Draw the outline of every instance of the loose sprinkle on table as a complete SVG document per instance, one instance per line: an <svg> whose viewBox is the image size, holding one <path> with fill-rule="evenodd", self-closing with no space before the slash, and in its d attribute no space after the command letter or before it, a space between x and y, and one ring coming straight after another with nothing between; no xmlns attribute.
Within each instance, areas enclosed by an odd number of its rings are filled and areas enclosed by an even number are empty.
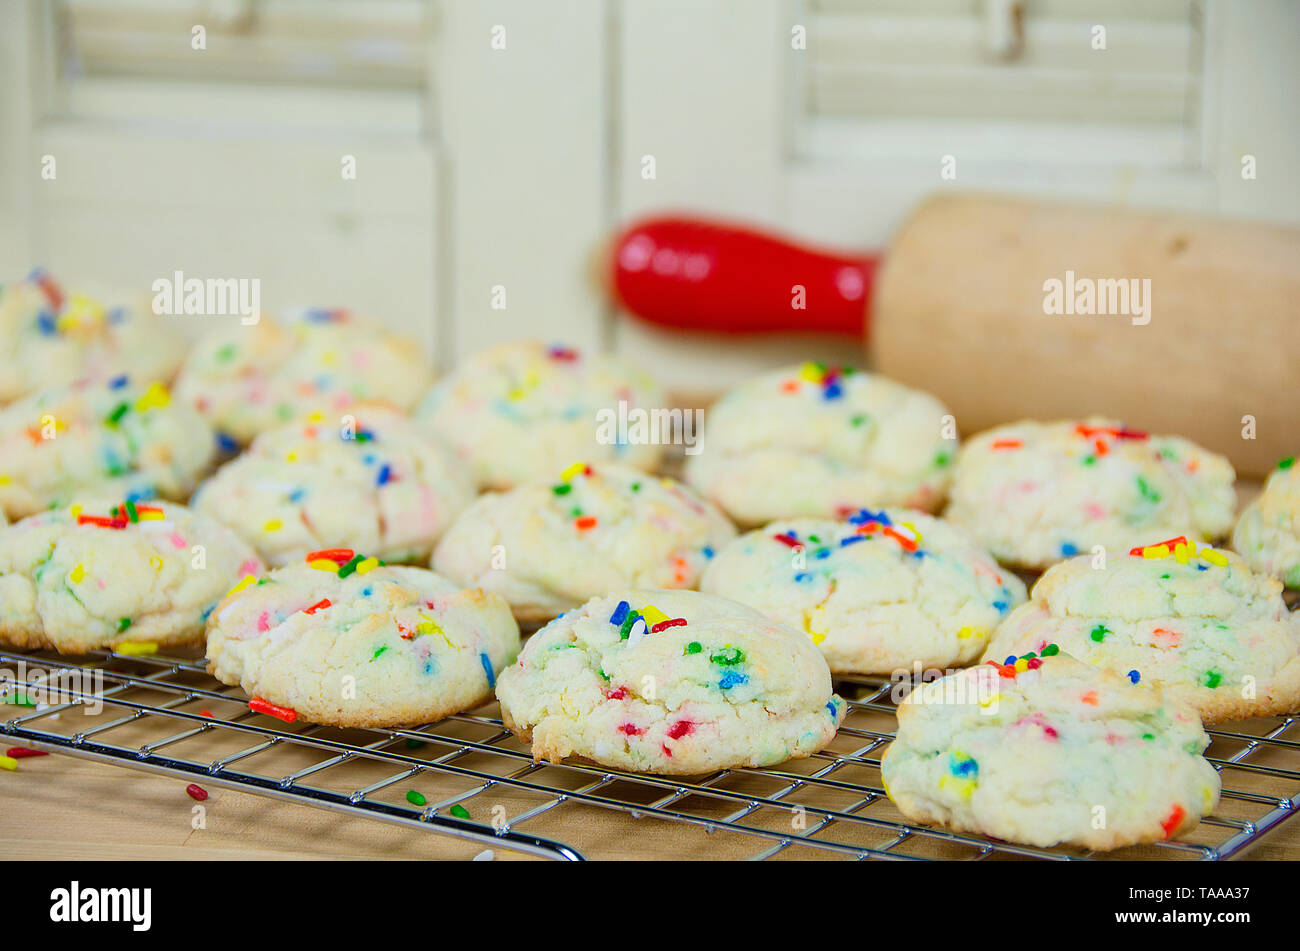
<svg viewBox="0 0 1300 951"><path fill-rule="evenodd" d="M413 805L421 807L427 805L427 798L422 794L415 790L409 790L405 795L405 799Z"/></svg>
<svg viewBox="0 0 1300 951"><path fill-rule="evenodd" d="M207 800L209 794L204 788L196 784L190 784L186 786L186 793L193 799L200 802Z"/></svg>
<svg viewBox="0 0 1300 951"><path fill-rule="evenodd" d="M261 698L252 698L249 702L249 708L252 712L265 714L282 720L289 723L294 722L297 718L297 712L291 708L283 707L273 704Z"/></svg>

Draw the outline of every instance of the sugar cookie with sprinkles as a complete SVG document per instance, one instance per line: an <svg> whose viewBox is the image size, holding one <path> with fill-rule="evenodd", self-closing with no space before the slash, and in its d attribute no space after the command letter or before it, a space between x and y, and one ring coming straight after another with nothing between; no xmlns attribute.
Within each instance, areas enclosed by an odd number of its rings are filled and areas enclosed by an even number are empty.
<svg viewBox="0 0 1300 951"><path fill-rule="evenodd" d="M948 411L936 398L875 374L814 363L767 372L732 389L709 410L698 453L687 458L686 480L743 526L757 526L779 518L842 517L862 507L901 505L932 511L940 507L947 489L950 463L958 446L955 438L945 438Z"/></svg>
<svg viewBox="0 0 1300 951"><path fill-rule="evenodd" d="M1202 755L1210 740L1193 709L1160 691L1132 686L1127 679L1074 660L1048 644L1042 655L1029 654L1008 665L981 665L920 686L898 707L898 733L882 758L881 775L887 794L907 819L1042 848L1065 844L1099 851L1171 839L1190 829L1216 806L1221 791L1218 773Z"/></svg>
<svg viewBox="0 0 1300 951"><path fill-rule="evenodd" d="M751 605L773 620L803 631L820 648L834 673L890 674L919 664L924 668L963 666L977 661L998 623L1027 597L1023 581L1002 568L964 532L923 513L901 509L862 510L845 521L810 519L779 521L745 535L721 550L706 570L700 590Z"/></svg>
<svg viewBox="0 0 1300 951"><path fill-rule="evenodd" d="M227 525L252 545L269 565L284 565L300 560L309 550L344 544L392 561L427 560L435 542L475 495L462 465L428 433L405 416L385 407L363 405L351 408L345 424L319 414L262 433L245 453L228 463L199 488L192 503L195 509Z"/></svg>
<svg viewBox="0 0 1300 951"><path fill-rule="evenodd" d="M604 355L586 355L573 348L521 340L496 346L473 355L429 391L415 414L455 450L470 467L480 488L507 489L534 479L546 478L578 459L594 463L615 462L646 470L654 470L663 455L663 445L674 435L652 425L651 410L664 410L664 393L652 377L627 361Z"/></svg>
<svg viewBox="0 0 1300 951"><path fill-rule="evenodd" d="M1075 657L1137 683L1157 685L1168 695L1195 708L1206 723L1300 711L1300 616L1287 611L1279 580L1253 572L1238 555L1180 537L1135 548L1100 565L1085 555L1054 565L1033 587L1030 601L1015 610L997 630L982 659L994 662L1054 643Z"/></svg>
<svg viewBox="0 0 1300 951"><path fill-rule="evenodd" d="M520 647L519 631L503 598L474 589L466 589L423 568L384 565L379 559L350 549L332 549L309 553L306 559L258 578L250 574L237 584L212 614L207 633L208 671L224 683L241 686L251 698L250 708L284 719L347 727L379 727L421 724L475 707L491 699L498 671L513 661Z"/></svg>
<svg viewBox="0 0 1300 951"><path fill-rule="evenodd" d="M403 411L410 410L432 381L432 369L417 342L392 334L375 322L355 316L344 310L310 309L292 312L282 324L265 318L250 326L234 322L199 339L192 349L177 380L177 396L193 403L232 449L250 442L257 434L316 412L336 418L358 403L383 402Z"/></svg>
<svg viewBox="0 0 1300 951"><path fill-rule="evenodd" d="M209 613L229 588L243 574L263 570L253 550L226 528L183 506L162 502L107 501L86 499L67 507L49 510L0 529L0 643L27 648L51 648L68 654L109 647L124 653L148 654L164 646L200 643Z"/></svg>
<svg viewBox="0 0 1300 951"><path fill-rule="evenodd" d="M157 497L185 500L216 454L212 430L192 407L172 399L162 383L141 384L122 376L104 382L83 382L47 389L0 409L0 507L15 519L70 502L77 496L115 497L139 500Z"/></svg>
<svg viewBox="0 0 1300 951"><path fill-rule="evenodd" d="M1300 469L1294 456L1282 460L1266 480L1262 493L1245 508L1237 522L1232 537L1232 546L1253 569L1280 578L1288 588L1300 589Z"/></svg>
<svg viewBox="0 0 1300 951"><path fill-rule="evenodd" d="M831 741L846 711L845 702L833 693L826 662L806 637L735 602L687 591L644 590L597 598L555 620L529 639L516 664L503 671L496 687L504 724L531 745L534 760L558 762L570 754L613 768L656 774L695 774L736 766L767 766L817 753Z"/></svg>
<svg viewBox="0 0 1300 951"><path fill-rule="evenodd" d="M1036 570L1100 546L1115 554L1149 539L1183 534L1215 540L1229 532L1236 506L1233 469L1227 459L1179 437L1150 435L1108 419L1094 418L1081 422L1019 422L984 432L965 441L954 470L951 503L943 515L969 531L1003 563Z"/></svg>
<svg viewBox="0 0 1300 951"><path fill-rule="evenodd" d="M723 515L683 484L620 465L575 463L547 481L534 481L504 493L488 493L477 500L453 525L434 552L433 569L455 580L500 593L508 600L521 623L532 625L548 620L596 595L632 587L694 588L712 555L735 537L735 529Z"/></svg>
<svg viewBox="0 0 1300 951"><path fill-rule="evenodd" d="M104 380L127 374L136 379L170 381L184 357L185 343L162 319L126 306L108 306L87 295L66 291L47 271L36 269L25 279L0 285L0 405L43 389L87 379Z"/></svg>

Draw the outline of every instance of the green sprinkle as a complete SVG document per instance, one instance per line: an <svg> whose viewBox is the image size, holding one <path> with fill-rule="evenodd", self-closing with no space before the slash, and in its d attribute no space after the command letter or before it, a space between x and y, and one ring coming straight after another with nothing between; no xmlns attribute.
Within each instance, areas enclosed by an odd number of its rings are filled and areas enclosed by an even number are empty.
<svg viewBox="0 0 1300 951"><path fill-rule="evenodd" d="M553 485L552 490L555 495L560 496L567 495L572 489L571 485L562 483L562 484Z"/></svg>
<svg viewBox="0 0 1300 951"><path fill-rule="evenodd" d="M1212 689L1218 687L1222 681L1222 677L1221 673L1212 670L1207 672L1205 676L1205 686Z"/></svg>
<svg viewBox="0 0 1300 951"><path fill-rule="evenodd" d="M641 484L639 481L631 484L629 489L634 492L639 492L641 488Z"/></svg>
<svg viewBox="0 0 1300 951"><path fill-rule="evenodd" d="M637 611L633 610L628 613L619 630L620 638L625 639L629 638L630 631L637 618L640 617Z"/></svg>
<svg viewBox="0 0 1300 951"><path fill-rule="evenodd" d="M1286 470L1291 468L1295 464L1296 458L1295 456L1290 456L1282 459L1278 462L1277 467L1280 470Z"/></svg>
<svg viewBox="0 0 1300 951"><path fill-rule="evenodd" d="M133 500L127 499L125 503L126 512L128 519L131 523L138 523L139 518L137 509Z"/></svg>
<svg viewBox="0 0 1300 951"><path fill-rule="evenodd" d="M372 656L371 661L375 660L388 650L388 646L381 646L376 650Z"/></svg>
<svg viewBox="0 0 1300 951"><path fill-rule="evenodd" d="M692 655L701 653L703 649L701 642L691 642L685 646L684 655Z"/></svg>
<svg viewBox="0 0 1300 951"><path fill-rule="evenodd" d="M339 568L337 576L341 579L347 577L356 571L357 566L364 560L364 556L360 554L356 554L350 560Z"/></svg>
<svg viewBox="0 0 1300 951"><path fill-rule="evenodd" d="M409 790L405 796L406 800L413 805L421 807L427 805L427 798L416 790Z"/></svg>
<svg viewBox="0 0 1300 951"><path fill-rule="evenodd" d="M1089 455L1083 458L1082 463L1085 466L1093 466L1096 462L1096 455Z"/></svg>
<svg viewBox="0 0 1300 951"><path fill-rule="evenodd" d="M1143 740L1154 740L1154 734L1150 733L1145 733L1141 736Z"/></svg>
<svg viewBox="0 0 1300 951"><path fill-rule="evenodd" d="M1142 476L1138 476L1136 480L1139 491L1144 499L1152 503L1156 503L1160 501L1161 497L1160 493L1153 489L1147 481Z"/></svg>
<svg viewBox="0 0 1300 951"><path fill-rule="evenodd" d="M129 410L129 405L125 401L116 406L112 412L105 418L105 426L115 427Z"/></svg>
<svg viewBox="0 0 1300 951"><path fill-rule="evenodd" d="M579 507L575 507L570 510L570 517L577 518L583 515L583 510Z"/></svg>
<svg viewBox="0 0 1300 951"><path fill-rule="evenodd" d="M1042 649L1041 654L1044 657L1048 657L1058 655L1060 650L1058 645L1054 644L1049 644Z"/></svg>
<svg viewBox="0 0 1300 951"><path fill-rule="evenodd" d="M29 707L35 707L35 702L29 695L21 691L15 690L4 696L4 702L10 705Z"/></svg>
<svg viewBox="0 0 1300 951"><path fill-rule="evenodd" d="M1112 632L1104 625L1099 624L1093 628L1090 635L1092 640L1099 643L1103 641L1106 635Z"/></svg>
<svg viewBox="0 0 1300 951"><path fill-rule="evenodd" d="M130 627L132 623L132 619L128 617L121 617L117 623L117 632L122 633Z"/></svg>
<svg viewBox="0 0 1300 951"><path fill-rule="evenodd" d="M231 343L220 348L217 352L216 356L219 361L227 361L235 357L237 350L236 346Z"/></svg>
<svg viewBox="0 0 1300 951"><path fill-rule="evenodd" d="M455 804L449 808L450 814L458 818L466 820L471 819L470 814L466 808L459 804Z"/></svg>
<svg viewBox="0 0 1300 951"><path fill-rule="evenodd" d="M743 651L738 648L732 647L727 647L714 654L710 658L711 662L723 666L731 666L736 665L744 661L745 655Z"/></svg>
<svg viewBox="0 0 1300 951"><path fill-rule="evenodd" d="M865 414L858 413L852 416L850 420L852 426L857 427L863 426L869 417ZM940 458L942 458L944 454L940 453ZM944 463L937 463L941 465Z"/></svg>
<svg viewBox="0 0 1300 951"><path fill-rule="evenodd" d="M945 467L951 463L953 457L951 453L945 451L937 454L934 461L934 466L941 468Z"/></svg>
<svg viewBox="0 0 1300 951"><path fill-rule="evenodd" d="M820 538L816 535L809 535L808 538L809 541L815 544L820 544Z"/></svg>

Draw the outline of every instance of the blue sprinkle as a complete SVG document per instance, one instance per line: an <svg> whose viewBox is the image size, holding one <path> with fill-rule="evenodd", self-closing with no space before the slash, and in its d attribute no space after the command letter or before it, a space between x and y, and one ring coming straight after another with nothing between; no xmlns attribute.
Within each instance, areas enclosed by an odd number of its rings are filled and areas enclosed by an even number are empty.
<svg viewBox="0 0 1300 951"><path fill-rule="evenodd" d="M865 541L867 540L867 536L859 535L853 535L840 540L840 547L845 547L849 545Z"/></svg>
<svg viewBox="0 0 1300 951"><path fill-rule="evenodd" d="M38 315L37 322L38 326L42 333L47 336L51 336L57 334L57 329L53 313L44 310Z"/></svg>
<svg viewBox="0 0 1300 951"><path fill-rule="evenodd" d="M814 553L814 557L820 559L824 559L828 557L831 551L827 548L821 548Z"/></svg>
<svg viewBox="0 0 1300 951"><path fill-rule="evenodd" d="M812 573L804 572L795 573L794 580L798 582L807 582L812 580Z"/></svg>
<svg viewBox="0 0 1300 951"><path fill-rule="evenodd" d="M214 609L217 604L213 603L203 610L201 614L202 619L206 620L211 613Z"/></svg>
<svg viewBox="0 0 1300 951"><path fill-rule="evenodd" d="M610 624L621 626L628 614L630 609L630 604L626 601L620 601L614 610L609 620Z"/></svg>
<svg viewBox="0 0 1300 951"><path fill-rule="evenodd" d="M289 501L296 503L300 501L306 494L304 489L300 488L296 488L288 496Z"/></svg>
<svg viewBox="0 0 1300 951"><path fill-rule="evenodd" d="M748 682L748 676L732 671L727 671L723 675L718 684L719 689L723 690L730 689L731 687L744 684Z"/></svg>
<svg viewBox="0 0 1300 951"><path fill-rule="evenodd" d="M864 508L849 517L848 521L853 524L859 525L871 522L877 522L883 526L892 526L892 522L884 511L876 512L872 512L868 509Z"/></svg>
<svg viewBox="0 0 1300 951"><path fill-rule="evenodd" d="M108 318L111 323L117 325L126 321L128 314L127 309L123 307L114 307L108 311Z"/></svg>
<svg viewBox="0 0 1300 951"><path fill-rule="evenodd" d="M37 281L46 275L45 269L41 267L34 267L29 273L26 279L29 282L35 282Z"/></svg>
<svg viewBox="0 0 1300 951"><path fill-rule="evenodd" d="M126 499L132 502L146 501L155 497L155 493L152 486L145 486L131 491L126 495Z"/></svg>
<svg viewBox="0 0 1300 951"><path fill-rule="evenodd" d="M1129 671L1127 675L1132 683L1137 684L1140 680L1140 674L1138 670L1134 669Z"/></svg>
<svg viewBox="0 0 1300 951"><path fill-rule="evenodd" d="M371 596L372 592L372 587L366 587L362 589L361 594L363 597L367 597Z"/></svg>
<svg viewBox="0 0 1300 951"><path fill-rule="evenodd" d="M1072 543L1067 542L1062 544L1060 550L1063 557L1071 557L1078 554L1078 548Z"/></svg>
<svg viewBox="0 0 1300 951"><path fill-rule="evenodd" d="M304 311L303 316L305 320L317 323L326 323L331 321L333 317L333 311L321 308L310 308Z"/></svg>
<svg viewBox="0 0 1300 951"><path fill-rule="evenodd" d="M126 386L128 382L128 376L124 374L115 377L108 382L111 389L120 389Z"/></svg>
<svg viewBox="0 0 1300 951"><path fill-rule="evenodd" d="M332 387L333 381L331 376L327 374L322 374L313 381L317 389L323 391L327 391Z"/></svg>
<svg viewBox="0 0 1300 951"><path fill-rule="evenodd" d="M711 546L705 546L702 550L703 556L707 559L712 559L715 553L714 550Z"/></svg>
<svg viewBox="0 0 1300 951"><path fill-rule="evenodd" d="M1014 655L1009 655L1004 662L1004 665L1013 665L1017 662L1018 658Z"/></svg>
<svg viewBox="0 0 1300 951"><path fill-rule="evenodd" d="M217 444L220 450L227 452L236 452L239 448L239 443L229 434L222 432L216 432L216 438Z"/></svg>
<svg viewBox="0 0 1300 951"><path fill-rule="evenodd" d="M967 758L958 760L955 756L950 756L950 771L957 776L969 776L978 774L978 764L975 760Z"/></svg>
<svg viewBox="0 0 1300 951"><path fill-rule="evenodd" d="M368 453L363 456L363 460L364 464L369 465L373 465L377 461L377 457L372 453Z"/></svg>
<svg viewBox="0 0 1300 951"><path fill-rule="evenodd" d="M837 715L838 709L837 704L833 701L828 701L825 707L832 716Z"/></svg>
<svg viewBox="0 0 1300 951"><path fill-rule="evenodd" d="M487 678L489 688L494 690L495 686L496 678L490 659L486 653L480 652L480 661Z"/></svg>
<svg viewBox="0 0 1300 951"><path fill-rule="evenodd" d="M1001 613L1005 613L1008 608L1008 603L1005 601L1000 600L992 602L992 606Z"/></svg>
<svg viewBox="0 0 1300 951"><path fill-rule="evenodd" d="M829 400L837 399L842 395L843 391L840 385L836 382L832 382L824 387L823 392L824 399Z"/></svg>
<svg viewBox="0 0 1300 951"><path fill-rule="evenodd" d="M385 463L380 469L377 475L377 485L381 486L387 484L391 478L391 470L389 464Z"/></svg>
<svg viewBox="0 0 1300 951"><path fill-rule="evenodd" d="M1198 564L1197 567L1199 571L1204 571L1208 570L1208 566L1202 564Z"/></svg>

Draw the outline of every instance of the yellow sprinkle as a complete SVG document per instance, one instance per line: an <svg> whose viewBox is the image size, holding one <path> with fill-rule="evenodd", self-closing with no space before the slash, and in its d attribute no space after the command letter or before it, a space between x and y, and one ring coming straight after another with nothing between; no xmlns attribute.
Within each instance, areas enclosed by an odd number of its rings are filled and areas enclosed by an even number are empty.
<svg viewBox="0 0 1300 951"><path fill-rule="evenodd" d="M85 577L85 571L84 567L81 563L77 563L69 574L69 579L74 583L80 583Z"/></svg>
<svg viewBox="0 0 1300 951"><path fill-rule="evenodd" d="M805 362L800 369L800 376L804 379L813 382L820 382L823 377L823 373L820 367L816 363L810 362Z"/></svg>
<svg viewBox="0 0 1300 951"><path fill-rule="evenodd" d="M18 764L17 759L7 756L0 756L0 768L12 771L17 771Z"/></svg>
<svg viewBox="0 0 1300 951"><path fill-rule="evenodd" d="M251 574L247 574L231 589L227 592L226 597L239 593L251 585L255 584L258 580L256 575Z"/></svg>
<svg viewBox="0 0 1300 951"><path fill-rule="evenodd" d="M508 391L507 398L512 401L516 401L522 398L525 394L523 388L515 387Z"/></svg>
<svg viewBox="0 0 1300 951"><path fill-rule="evenodd" d="M958 639L968 639L972 637L983 636L987 631L983 628L978 628L970 626L963 626L958 633Z"/></svg>
<svg viewBox="0 0 1300 951"><path fill-rule="evenodd" d="M163 561L159 555L152 555L150 558L150 562L156 571L160 572L163 567Z"/></svg>
<svg viewBox="0 0 1300 951"><path fill-rule="evenodd" d="M319 411L313 411L308 418L311 423L318 423L324 420L324 415Z"/></svg>
<svg viewBox="0 0 1300 951"><path fill-rule="evenodd" d="M271 519L264 522L263 530L267 532L279 531L282 527L282 523L280 519Z"/></svg>
<svg viewBox="0 0 1300 951"><path fill-rule="evenodd" d="M1189 564L1189 558L1188 547L1182 543L1177 543L1174 549L1174 556L1177 563L1182 564Z"/></svg>
<svg viewBox="0 0 1300 951"><path fill-rule="evenodd" d="M156 520L161 521L166 519L165 513L158 511L147 510L145 511L138 511L137 515L138 521L151 521Z"/></svg>
<svg viewBox="0 0 1300 951"><path fill-rule="evenodd" d="M70 514L73 519L79 518L84 508L79 504L75 504L70 507Z"/></svg>
<svg viewBox="0 0 1300 951"><path fill-rule="evenodd" d="M328 366L335 365L338 360L337 353L333 351L326 351L321 354L321 364Z"/></svg>
<svg viewBox="0 0 1300 951"><path fill-rule="evenodd" d="M135 409L142 412L151 408L167 406L171 400L167 390L162 384L155 382L150 385L136 402Z"/></svg>
<svg viewBox="0 0 1300 951"><path fill-rule="evenodd" d="M1022 658L1017 660L1014 666L1017 672L1026 672L1029 668L1028 659Z"/></svg>
<svg viewBox="0 0 1300 951"><path fill-rule="evenodd" d="M563 470L560 475L561 479L566 482L570 481L573 476L584 471L586 467L586 463L582 462L575 462Z"/></svg>
<svg viewBox="0 0 1300 951"><path fill-rule="evenodd" d="M1167 557L1169 553L1165 546L1148 546L1143 548L1142 556L1147 559L1159 559Z"/></svg>
<svg viewBox="0 0 1300 951"><path fill-rule="evenodd" d="M646 605L637 611L646 621L648 627L652 627L659 623L670 619L667 615L653 605Z"/></svg>
<svg viewBox="0 0 1300 951"><path fill-rule="evenodd" d="M149 642L123 641L117 644L115 648L116 652L132 656L147 656L155 654L158 648L157 643Z"/></svg>
<svg viewBox="0 0 1300 951"><path fill-rule="evenodd" d="M1224 554L1208 546L1204 546L1199 553L1199 557L1212 564L1221 567L1226 567L1228 564L1228 559Z"/></svg>
<svg viewBox="0 0 1300 951"><path fill-rule="evenodd" d="M329 559L317 559L308 563L310 567L320 570L328 571L337 575L340 567L338 563Z"/></svg>
<svg viewBox="0 0 1300 951"><path fill-rule="evenodd" d="M365 574L378 567L379 563L377 558L373 557L367 557L356 565L356 573L361 574Z"/></svg>
<svg viewBox="0 0 1300 951"><path fill-rule="evenodd" d="M997 703L1001 694L995 693L990 696L980 700L979 703L982 708L987 708Z"/></svg>
<svg viewBox="0 0 1300 951"><path fill-rule="evenodd" d="M7 475L0 474L0 486L9 485L11 482L11 478Z"/></svg>
<svg viewBox="0 0 1300 951"><path fill-rule="evenodd" d="M946 789L951 788L964 799L970 799L977 782L968 778L960 778L945 774L939 781L939 785L941 789Z"/></svg>
<svg viewBox="0 0 1300 951"><path fill-rule="evenodd" d="M899 524L910 532L913 537L912 540L919 544L922 542L922 535L911 522L900 522Z"/></svg>
<svg viewBox="0 0 1300 951"><path fill-rule="evenodd" d="M452 642L442 627L437 622L422 613L420 616L421 620L417 623L416 628L417 634L424 636L438 635L442 637L449 647L455 647Z"/></svg>
<svg viewBox="0 0 1300 951"><path fill-rule="evenodd" d="M285 461L292 463L297 461L297 452L292 451L285 453Z"/></svg>

